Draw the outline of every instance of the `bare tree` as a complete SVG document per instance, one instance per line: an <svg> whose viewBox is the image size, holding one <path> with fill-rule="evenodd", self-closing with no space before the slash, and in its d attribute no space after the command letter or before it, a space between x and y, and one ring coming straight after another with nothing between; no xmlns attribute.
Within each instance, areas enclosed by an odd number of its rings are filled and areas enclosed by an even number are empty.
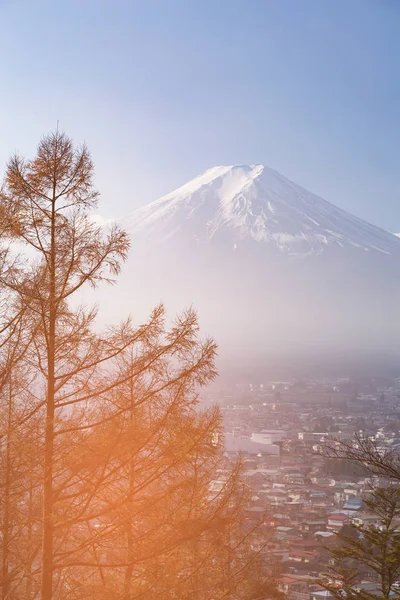
<svg viewBox="0 0 400 600"><path fill-rule="evenodd" d="M1 283L15 293L24 309L29 309L41 322L41 334L37 341L37 365L43 376L45 389L45 425L43 503L42 600L51 600L52 594L54 516L53 514L53 469L55 414L61 403L55 396L71 377L71 372L66 373L63 368L66 359L65 348L72 344L79 344L80 337L84 337L93 318L93 313L80 310L74 313L67 303L85 283L94 286L118 272L120 260L125 258L129 245L127 235L117 227L113 228L107 238L103 239L100 229L95 227L88 218L88 211L96 205L97 195L92 186L93 167L87 148L74 149L71 140L64 134L57 132L44 138L39 145L36 157L28 162L15 155L8 164L5 183L1 198L1 210L8 225L7 233L11 237L28 245L38 256L29 269L9 271L1 275ZM98 361L98 355L91 358Z"/></svg>
<svg viewBox="0 0 400 600"><path fill-rule="evenodd" d="M99 334L94 328L96 312L72 302L85 284L95 287L102 282L112 283L130 246L126 234L115 225L106 236L90 219L89 212L96 206L98 195L92 186L93 166L86 147L76 149L67 135L57 132L42 139L34 160L26 161L15 155L9 162L0 201L3 234L29 247L29 258L15 260L6 247L0 277L4 301L4 348L15 348L15 360L27 374L28 384L19 395L10 365L5 362L0 381L5 416L4 482L11 494L10 469L20 464L21 480L15 528L10 527L10 495L3 507L3 526L7 552L3 553L3 599L24 586L26 600L41 596L41 600L90 598L130 600L137 598L195 598L199 600L251 600L274 588L269 577L262 574L259 562L260 553L253 545L256 529L249 531L244 519L245 489L241 484L239 465L220 477L222 453L221 420L217 407L202 411L198 405L199 389L215 377L215 342L201 339L195 311L187 310L167 329L163 306L156 307L145 324L135 328L128 320ZM22 453L14 456L13 443L29 436ZM10 578L10 548L18 556ZM221 486L213 490L217 479Z"/></svg>

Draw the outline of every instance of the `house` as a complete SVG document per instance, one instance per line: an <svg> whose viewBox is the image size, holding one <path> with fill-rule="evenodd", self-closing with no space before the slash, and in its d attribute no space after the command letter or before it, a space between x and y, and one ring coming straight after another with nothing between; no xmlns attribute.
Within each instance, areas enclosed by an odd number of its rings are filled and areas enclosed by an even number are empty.
<svg viewBox="0 0 400 600"><path fill-rule="evenodd" d="M352 520L348 515L339 513L335 513L328 516L327 530L330 531L339 532L342 527L346 524L350 524Z"/></svg>
<svg viewBox="0 0 400 600"><path fill-rule="evenodd" d="M310 500L312 504L318 504L322 502L326 502L328 499L328 495L326 492L320 491L312 491L310 495Z"/></svg>
<svg viewBox="0 0 400 600"><path fill-rule="evenodd" d="M314 558L314 556L313 552L304 551L300 550L293 549L289 549L289 560L294 563L305 565L309 564L309 563L313 562Z"/></svg>
<svg viewBox="0 0 400 600"><path fill-rule="evenodd" d="M319 520L308 520L304 521L301 525L301 531L311 534L313 534L318 531L324 531L326 528L326 521L321 519L317 519Z"/></svg>
<svg viewBox="0 0 400 600"><path fill-rule="evenodd" d="M278 539L282 539L286 538L295 534L295 530L291 527L279 526L275 529L276 536Z"/></svg>
<svg viewBox="0 0 400 600"><path fill-rule="evenodd" d="M352 519L352 523L357 526L361 526L365 527L372 526L377 526L380 524L381 520L378 516L374 514L364 513L356 513Z"/></svg>
<svg viewBox="0 0 400 600"><path fill-rule="evenodd" d="M296 578L288 577L282 577L278 583L278 590L282 592L288 600L310 600L310 586L307 581L303 581Z"/></svg>
<svg viewBox="0 0 400 600"><path fill-rule="evenodd" d="M334 532L330 531L318 531L314 533L314 535L315 539L320 540L325 540L333 536L334 536Z"/></svg>
<svg viewBox="0 0 400 600"><path fill-rule="evenodd" d="M334 488L335 493L334 494L334 499L337 504L341 504L345 502L349 501L349 499L357 496L358 490L354 487L346 483L337 483Z"/></svg>
<svg viewBox="0 0 400 600"><path fill-rule="evenodd" d="M277 548L272 550L270 549L266 549L265 552L262 552L261 555L265 564L269 564L275 566L280 562L285 563L289 561L289 552L287 548Z"/></svg>
<svg viewBox="0 0 400 600"><path fill-rule="evenodd" d="M366 596L367 594L373 597L382 597L382 592L378 583L370 582L362 582L353 588L357 593L363 592ZM389 594L389 598L398 599L399 597L399 593L392 590Z"/></svg>
<svg viewBox="0 0 400 600"><path fill-rule="evenodd" d="M345 510L351 510L358 511L362 509L363 507L363 503L362 499L358 498L349 498L342 508Z"/></svg>
<svg viewBox="0 0 400 600"><path fill-rule="evenodd" d="M285 508L288 513L293 516L299 515L302 511L304 505L303 502L295 501L290 501L285 503Z"/></svg>
<svg viewBox="0 0 400 600"><path fill-rule="evenodd" d="M287 501L288 497L288 496L287 492L277 489L279 490L274 490L269 493L266 494L266 500L271 507L283 507Z"/></svg>
<svg viewBox="0 0 400 600"><path fill-rule="evenodd" d="M279 446L274 444L258 443L254 441L249 437L243 436L239 437L228 432L225 436L225 447L228 455L239 453L250 455L267 454L279 455L280 451Z"/></svg>
<svg viewBox="0 0 400 600"><path fill-rule="evenodd" d="M310 596L310 600L333 600L333 596L329 591L325 590L314 590L316 591L311 591Z"/></svg>
<svg viewBox="0 0 400 600"><path fill-rule="evenodd" d="M298 538L289 542L289 548L292 550L304 551L309 552L314 552L321 548L321 542L317 539L308 539Z"/></svg>
<svg viewBox="0 0 400 600"><path fill-rule="evenodd" d="M294 473L287 473L284 477L285 481L292 484L304 485L304 476L300 473L296 472L292 472Z"/></svg>

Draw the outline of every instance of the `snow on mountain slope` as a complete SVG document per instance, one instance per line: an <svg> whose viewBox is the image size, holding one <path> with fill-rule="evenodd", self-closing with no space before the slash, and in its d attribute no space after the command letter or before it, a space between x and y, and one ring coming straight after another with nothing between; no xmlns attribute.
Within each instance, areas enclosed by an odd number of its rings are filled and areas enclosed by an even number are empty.
<svg viewBox="0 0 400 600"><path fill-rule="evenodd" d="M124 223L134 238L144 238L152 244L182 236L203 245L218 239L235 250L244 244L255 243L263 244L273 254L304 255L319 254L330 248L356 248L361 251L400 256L400 238L347 213L296 184L275 171L262 165L246 166L245 165L215 167L158 200L134 212Z"/></svg>

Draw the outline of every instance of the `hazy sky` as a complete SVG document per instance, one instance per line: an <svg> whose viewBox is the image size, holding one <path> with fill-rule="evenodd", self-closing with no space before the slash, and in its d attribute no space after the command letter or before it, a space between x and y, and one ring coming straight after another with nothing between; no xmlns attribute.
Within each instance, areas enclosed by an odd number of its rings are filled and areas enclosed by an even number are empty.
<svg viewBox="0 0 400 600"><path fill-rule="evenodd" d="M347 210L388 229L400 232L400 0L68 0L0 0L0 169L12 150L31 155L41 134L54 128L58 118L63 129L78 141L87 141L97 166L97 183L102 193L101 212L106 216L122 216L142 204L155 199L215 164L264 163Z"/></svg>

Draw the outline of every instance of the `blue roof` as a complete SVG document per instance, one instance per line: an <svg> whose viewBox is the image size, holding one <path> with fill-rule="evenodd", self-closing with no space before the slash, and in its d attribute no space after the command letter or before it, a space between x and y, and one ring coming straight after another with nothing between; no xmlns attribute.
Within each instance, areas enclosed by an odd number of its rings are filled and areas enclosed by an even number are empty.
<svg viewBox="0 0 400 600"><path fill-rule="evenodd" d="M349 510L356 510L360 509L363 505L363 504L362 500L355 498L351 498L353 499L349 499L344 505L343 508Z"/></svg>

